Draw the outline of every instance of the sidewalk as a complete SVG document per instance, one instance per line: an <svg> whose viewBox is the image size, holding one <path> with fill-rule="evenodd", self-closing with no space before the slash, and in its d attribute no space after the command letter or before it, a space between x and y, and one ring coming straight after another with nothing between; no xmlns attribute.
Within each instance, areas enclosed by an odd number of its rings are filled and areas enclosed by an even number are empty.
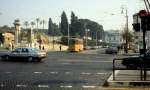
<svg viewBox="0 0 150 90"><path fill-rule="evenodd" d="M120 50L118 54L121 55L128 56L139 55L139 53L136 53L131 50L128 51L128 53L125 53L124 50Z"/></svg>
<svg viewBox="0 0 150 90"><path fill-rule="evenodd" d="M146 80L141 80L141 75L140 70L116 70L115 73L115 80L113 80L113 74L110 74L112 75L108 78L107 82L109 86L116 86L114 87L118 86L116 87L121 86L127 86L127 87L131 86L135 86L138 85L136 86L141 85L139 86L144 85L142 86L146 85L144 86L149 85L150 85L150 71L147 71L147 76Z"/></svg>
<svg viewBox="0 0 150 90"><path fill-rule="evenodd" d="M67 51L68 50L68 46L57 44L52 45L54 44L43 44L45 45L41 45L44 46L44 50L47 51L60 51L60 45L61 47L61 51ZM39 48L37 45L36 48Z"/></svg>
<svg viewBox="0 0 150 90"><path fill-rule="evenodd" d="M114 87L121 87L119 86L124 87L128 87L132 86L130 87L137 86L150 86L150 71L147 70L147 75L146 80L141 80L141 70L115 70L115 75L114 73L115 77L113 81L113 73L112 73L106 82L107 85L111 87L111 86ZM120 51L122 52L118 54L122 56L120 57L126 56L130 56L139 55L139 53L135 53L130 51L127 53L123 53L123 51Z"/></svg>
<svg viewBox="0 0 150 90"><path fill-rule="evenodd" d="M57 44L52 45L54 44L42 44L41 46L41 50L50 51L60 51L60 45L61 47L61 51L67 51L68 50L68 46ZM12 50L2 48L1 47L0 52L6 51L10 51ZM32 46L32 47L40 49L39 48L39 44L35 46ZM27 46L20 46L23 47L29 47ZM44 47L44 48L43 49L43 47Z"/></svg>

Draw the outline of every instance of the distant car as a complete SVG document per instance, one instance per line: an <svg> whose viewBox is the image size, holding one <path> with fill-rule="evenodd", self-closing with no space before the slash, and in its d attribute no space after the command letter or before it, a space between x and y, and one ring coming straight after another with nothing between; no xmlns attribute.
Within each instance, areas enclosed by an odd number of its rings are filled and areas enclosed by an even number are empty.
<svg viewBox="0 0 150 90"><path fill-rule="evenodd" d="M24 60L22 59L29 61L30 62L34 60L39 61L40 61L44 58L45 58L47 54L46 53L46 52L38 50L40 49L34 48L24 47L22 48L17 48L14 50L10 52L6 53L1 56L3 60L15 59L20 60Z"/></svg>
<svg viewBox="0 0 150 90"><path fill-rule="evenodd" d="M109 47L105 49L105 53L108 54L113 54L113 53L117 54L118 52L117 47L113 46L114 47Z"/></svg>

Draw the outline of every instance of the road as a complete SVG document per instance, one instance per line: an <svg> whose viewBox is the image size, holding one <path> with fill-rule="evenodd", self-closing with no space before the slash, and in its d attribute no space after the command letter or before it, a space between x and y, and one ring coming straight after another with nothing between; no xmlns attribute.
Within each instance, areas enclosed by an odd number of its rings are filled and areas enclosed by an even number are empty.
<svg viewBox="0 0 150 90"><path fill-rule="evenodd" d="M41 62L34 62L16 61L12 60L8 61L0 61L0 90L50 90L61 90L59 89L67 90L71 90L88 89L101 90L104 83L110 75L112 72L112 59L118 55L107 55L103 53L100 52L104 50L100 50L95 50L85 51L81 53L58 52L48 52L48 55L46 59L45 59Z"/></svg>

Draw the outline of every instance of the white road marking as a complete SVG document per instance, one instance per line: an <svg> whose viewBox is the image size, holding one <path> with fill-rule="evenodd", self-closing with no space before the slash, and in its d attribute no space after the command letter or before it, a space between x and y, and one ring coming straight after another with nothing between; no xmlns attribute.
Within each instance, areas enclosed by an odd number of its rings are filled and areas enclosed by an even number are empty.
<svg viewBox="0 0 150 90"><path fill-rule="evenodd" d="M0 86L3 87L4 87L4 84L1 84Z"/></svg>
<svg viewBox="0 0 150 90"><path fill-rule="evenodd" d="M107 74L108 73L95 73L99 75Z"/></svg>
<svg viewBox="0 0 150 90"><path fill-rule="evenodd" d="M41 74L43 72L33 72L36 74Z"/></svg>
<svg viewBox="0 0 150 90"><path fill-rule="evenodd" d="M38 85L38 87L44 87L48 88L50 86L46 85Z"/></svg>
<svg viewBox="0 0 150 90"><path fill-rule="evenodd" d="M60 63L63 64L72 64L67 62L69 62L73 61L74 62L87 62L100 63L112 63L113 61L112 60L102 61L90 60L85 60L87 61L81 60L75 60L77 59L72 60L74 59L70 60L71 59L68 60L64 59L66 60L62 59L60 60L66 62L66 63ZM102 59L104 59L103 57Z"/></svg>
<svg viewBox="0 0 150 90"><path fill-rule="evenodd" d="M59 86L62 88L71 88L73 87L69 85L67 86Z"/></svg>
<svg viewBox="0 0 150 90"><path fill-rule="evenodd" d="M11 72L4 72L7 74L13 73Z"/></svg>
<svg viewBox="0 0 150 90"><path fill-rule="evenodd" d="M65 65L71 64L69 63L59 63Z"/></svg>
<svg viewBox="0 0 150 90"><path fill-rule="evenodd" d="M27 73L25 72L18 72L22 74Z"/></svg>
<svg viewBox="0 0 150 90"><path fill-rule="evenodd" d="M52 74L58 74L58 72L49 72Z"/></svg>
<svg viewBox="0 0 150 90"><path fill-rule="evenodd" d="M72 72L65 72L65 74L70 74Z"/></svg>
<svg viewBox="0 0 150 90"><path fill-rule="evenodd" d="M89 86L83 85L82 88L96 88L96 86Z"/></svg>
<svg viewBox="0 0 150 90"><path fill-rule="evenodd" d="M85 75L90 75L92 73L87 73L83 72L80 74Z"/></svg>
<svg viewBox="0 0 150 90"><path fill-rule="evenodd" d="M16 87L27 87L27 85L23 85L20 84L16 85Z"/></svg>

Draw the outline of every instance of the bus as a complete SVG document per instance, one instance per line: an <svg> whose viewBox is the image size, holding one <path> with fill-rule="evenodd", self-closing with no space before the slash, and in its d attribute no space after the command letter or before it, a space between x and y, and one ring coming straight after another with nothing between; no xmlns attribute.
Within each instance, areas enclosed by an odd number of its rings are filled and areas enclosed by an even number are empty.
<svg viewBox="0 0 150 90"><path fill-rule="evenodd" d="M72 52L79 52L83 50L83 40L78 38L70 38L69 41L69 51Z"/></svg>

